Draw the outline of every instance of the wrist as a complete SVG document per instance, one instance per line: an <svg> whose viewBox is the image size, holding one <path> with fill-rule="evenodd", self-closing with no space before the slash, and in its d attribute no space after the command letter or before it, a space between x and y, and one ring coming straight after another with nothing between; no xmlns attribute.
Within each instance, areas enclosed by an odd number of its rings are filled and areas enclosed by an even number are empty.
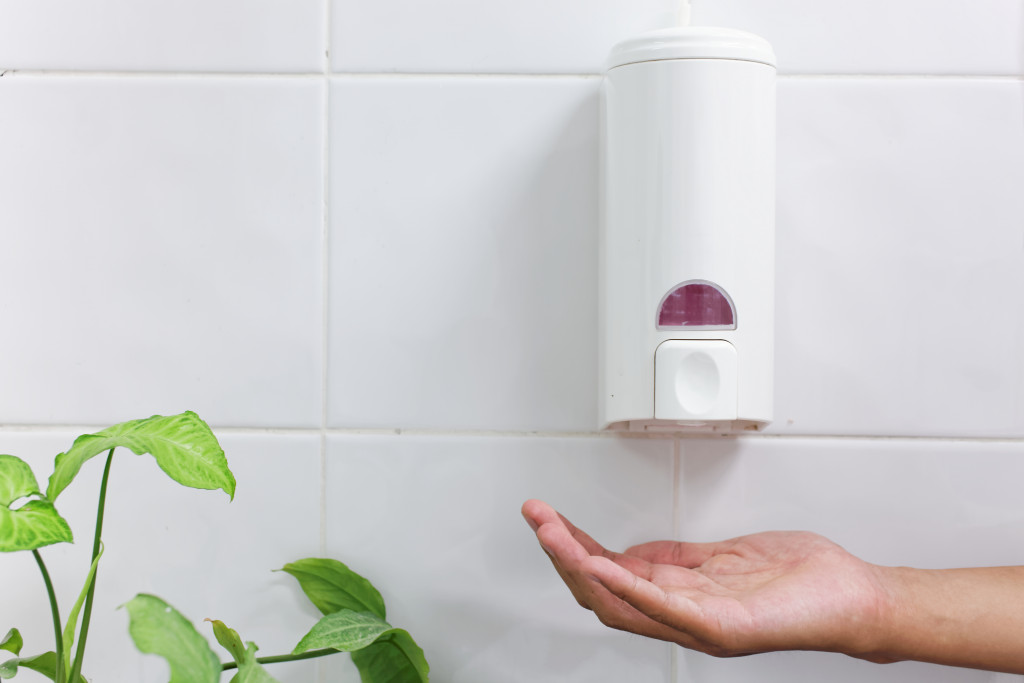
<svg viewBox="0 0 1024 683"><path fill-rule="evenodd" d="M853 657L880 664L907 660L906 652L908 631L907 613L911 611L908 601L913 593L912 585L918 580L920 570L904 567L891 567L869 564L867 568L874 594L867 600L850 633L850 639L842 653Z"/></svg>
<svg viewBox="0 0 1024 683"><path fill-rule="evenodd" d="M1018 606L1024 593L1024 567L1001 567L962 569L928 570L899 567L872 567L879 586L879 607L870 627L864 630L866 635L849 655L881 663L910 660L1012 673L1024 673L1024 653L1019 646L1024 640L1024 616Z"/></svg>

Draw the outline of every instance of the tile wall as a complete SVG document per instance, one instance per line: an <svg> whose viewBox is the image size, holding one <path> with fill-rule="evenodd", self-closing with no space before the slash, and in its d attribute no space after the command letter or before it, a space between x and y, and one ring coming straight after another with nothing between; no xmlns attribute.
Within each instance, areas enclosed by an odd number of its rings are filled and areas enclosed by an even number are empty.
<svg viewBox="0 0 1024 683"><path fill-rule="evenodd" d="M42 480L76 433L134 417L195 409L219 431L239 482L237 499L175 488L145 458L123 455L116 461L89 674L96 680L165 681L163 661L133 652L119 605L138 592L157 592L195 619L223 618L270 654L286 651L316 617L287 577L269 572L291 559L324 554L344 560L382 587L392 621L418 637L440 682L999 681L1010 677L912 663L879 667L833 655L795 653L722 661L605 629L571 601L518 517L522 499L544 497L615 548L659 536L706 540L771 528L804 528L824 533L872 562L934 566L1024 562L1024 264L1024 4L1007 0L774 0L693 0L693 22L752 30L771 40L780 59L776 421L767 436L717 440L634 439L597 435L595 390L597 97L603 56L614 41L672 20L678 0L481 3L464 0L271 0L157 3L152 0L0 0L0 450L28 458ZM30 558L0 556L7 586L0 613L26 634L28 652L50 648L43 593ZM283 682L358 680L350 665L341 657L274 669ZM95 461L63 504L80 540L92 534L88 513L99 466ZM65 604L74 599L87 547L47 550Z"/></svg>

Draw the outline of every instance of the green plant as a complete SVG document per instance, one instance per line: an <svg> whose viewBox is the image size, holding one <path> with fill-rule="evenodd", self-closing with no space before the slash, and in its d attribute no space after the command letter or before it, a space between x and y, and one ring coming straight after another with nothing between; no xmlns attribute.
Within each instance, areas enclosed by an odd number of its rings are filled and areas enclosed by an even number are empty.
<svg viewBox="0 0 1024 683"><path fill-rule="evenodd" d="M236 482L218 441L208 426L193 412L172 416L158 416L127 422L76 439L70 449L56 457L46 492L42 493L28 464L14 456L0 454L0 552L30 551L37 562L49 600L55 643L54 650L21 658L22 635L13 627L0 642L0 648L16 655L0 665L0 679L13 678L20 668L35 671L57 683L84 683L82 671L99 562L103 553L102 530L109 473L116 448L126 447L137 455L152 454L160 468L177 483L197 489L224 490L233 500ZM370 582L337 560L309 558L285 565L282 570L295 578L307 597L324 615L298 643L291 653L268 657L255 657L257 647L219 620L209 620L216 640L227 650L233 661L222 664L205 639L185 617L157 596L139 594L124 606L129 616L129 632L139 650L166 658L171 670L170 683L218 683L223 671L236 669L232 683L271 683L275 681L262 665L350 652L364 683L426 683L429 667L420 648L406 631L388 625L383 598ZM72 542L72 531L53 503L72 481L87 460L107 452L100 488L91 561L84 585L63 626L54 589L39 549L57 543Z"/></svg>

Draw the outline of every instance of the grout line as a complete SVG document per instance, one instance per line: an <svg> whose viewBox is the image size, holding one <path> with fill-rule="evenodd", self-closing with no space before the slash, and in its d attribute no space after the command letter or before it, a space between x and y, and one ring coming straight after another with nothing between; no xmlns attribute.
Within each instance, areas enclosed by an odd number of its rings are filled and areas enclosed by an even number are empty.
<svg viewBox="0 0 1024 683"><path fill-rule="evenodd" d="M680 540L679 516L680 510L680 497L681 493L680 488L682 476L682 439L677 438L673 440L673 458L672 477L673 485L672 508L672 536L673 540Z"/></svg>
<svg viewBox="0 0 1024 683"><path fill-rule="evenodd" d="M325 54L327 63L323 72L267 72L253 71L249 72L211 71L107 71L24 69L9 69L0 71L0 77L10 77L27 76L43 78L113 78L206 79L238 78L243 79L286 79L318 80L326 77L363 78L394 78L399 79L422 78L442 78L465 79L491 78L528 79L538 78L569 79L595 79L603 77L601 73L525 73L503 72L406 72L398 71L376 72L335 72L330 69L329 52Z"/></svg>
<svg viewBox="0 0 1024 683"><path fill-rule="evenodd" d="M680 535L680 504L682 472L682 439L676 438L673 442L673 455L672 478L673 493L672 498L672 515L671 526L672 540L677 541L681 540ZM678 682L679 654L679 647L669 642L670 648L670 680L674 683Z"/></svg>
<svg viewBox="0 0 1024 683"><path fill-rule="evenodd" d="M322 327L321 354L321 417L319 445L320 449L319 516L319 535L320 557L327 557L327 486L328 470L327 447L329 360L330 340L330 182L331 176L330 149L331 129L330 125L331 103L331 0L323 0L323 41L324 57L321 82L323 102L322 117L322 141L321 159L323 175L322 182L322 207L323 215L321 245L321 295L322 299L321 322ZM321 661L316 663L316 676L319 683L327 683L327 670L325 662Z"/></svg>
<svg viewBox="0 0 1024 683"><path fill-rule="evenodd" d="M331 1L324 0L324 56L322 82L323 107L322 112L322 141L321 160L323 172L322 185L322 207L323 215L321 245L322 304L321 317L322 333L321 356L321 404L320 449L321 466L320 481L320 550L322 556L326 556L327 522L326 496L327 480L327 444L330 314L330 189L331 170L330 161L330 122L331 104L330 81L330 50L331 46L330 17Z"/></svg>
<svg viewBox="0 0 1024 683"><path fill-rule="evenodd" d="M511 80L534 79L600 79L604 75L600 73L529 73L495 72L464 73L456 72L396 72L333 72L332 76L336 78L357 79L416 79L420 78L441 79L507 79Z"/></svg>
<svg viewBox="0 0 1024 683"><path fill-rule="evenodd" d="M8 69L0 71L1 77L16 77L23 76L42 77L113 78L216 79L230 78L249 79L307 80L329 78L364 79L474 79L488 78L509 79L600 79L603 73L454 72L415 72L397 71L375 72L334 72L330 68L329 48L325 53L325 66L323 72L291 72L171 71L107 71L24 69ZM1024 74L943 74L909 73L894 74L878 73L781 73L776 77L781 80L922 80L963 81L992 80L1017 82L1024 81Z"/></svg>
<svg viewBox="0 0 1024 683"><path fill-rule="evenodd" d="M921 435L868 435L846 434L771 434L743 435L737 438L776 440L788 439L795 440L814 440L876 441L909 442L917 441L936 442L997 443L1024 443L1024 437L1005 436L1005 437Z"/></svg>
<svg viewBox="0 0 1024 683"><path fill-rule="evenodd" d="M396 436L419 437L552 438L651 440L675 439L681 443L689 440L807 440L913 442L990 443L1024 444L1024 437L872 435L837 434L747 434L732 436L717 434L682 435L669 433L652 433L580 431L551 431L419 428L330 428L324 423L317 427L247 427L210 425L217 435L286 436ZM56 424L25 423L0 425L0 435L22 433L75 431L78 435L102 430L110 425Z"/></svg>
<svg viewBox="0 0 1024 683"><path fill-rule="evenodd" d="M315 80L324 78L324 73L308 72L293 72L289 73L273 72L230 72L208 71L183 72L167 71L83 71L61 70L10 69L3 71L1 75L7 77L68 78L98 79L107 78L115 78L138 79L145 78L170 79L215 79L236 78L240 79Z"/></svg>
<svg viewBox="0 0 1024 683"><path fill-rule="evenodd" d="M323 194L322 203L323 218L321 242L321 299L321 409L319 433L320 451L320 467L319 514L320 530L319 539L321 556L326 556L326 528L327 524L326 505L328 396L329 331L330 327L329 308L329 284L330 278L328 241L329 237L329 155L328 151L330 94L328 84L325 77L322 94L324 100L322 116L322 159L323 171L322 190Z"/></svg>
<svg viewBox="0 0 1024 683"><path fill-rule="evenodd" d="M1024 80L1024 74L938 74L916 73L891 74L851 73L826 73L818 74L780 73L776 77L781 80L943 80L947 81L970 80L994 80L1019 81Z"/></svg>
<svg viewBox="0 0 1024 683"><path fill-rule="evenodd" d="M323 73L328 76L331 74L331 62L332 32L331 27L332 15L331 10L332 0L322 0L324 4L324 19L323 32L324 60Z"/></svg>

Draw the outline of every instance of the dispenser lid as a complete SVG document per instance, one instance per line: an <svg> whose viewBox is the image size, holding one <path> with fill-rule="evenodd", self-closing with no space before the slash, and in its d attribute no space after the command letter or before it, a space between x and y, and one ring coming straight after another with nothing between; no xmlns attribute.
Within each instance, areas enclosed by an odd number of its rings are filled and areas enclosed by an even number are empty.
<svg viewBox="0 0 1024 683"><path fill-rule="evenodd" d="M771 46L767 41L753 34L731 29L699 26L690 26L655 30L642 34L619 43L612 49L607 64L608 71L619 66L641 62L680 59L722 59L758 62L775 67L775 56Z"/></svg>

